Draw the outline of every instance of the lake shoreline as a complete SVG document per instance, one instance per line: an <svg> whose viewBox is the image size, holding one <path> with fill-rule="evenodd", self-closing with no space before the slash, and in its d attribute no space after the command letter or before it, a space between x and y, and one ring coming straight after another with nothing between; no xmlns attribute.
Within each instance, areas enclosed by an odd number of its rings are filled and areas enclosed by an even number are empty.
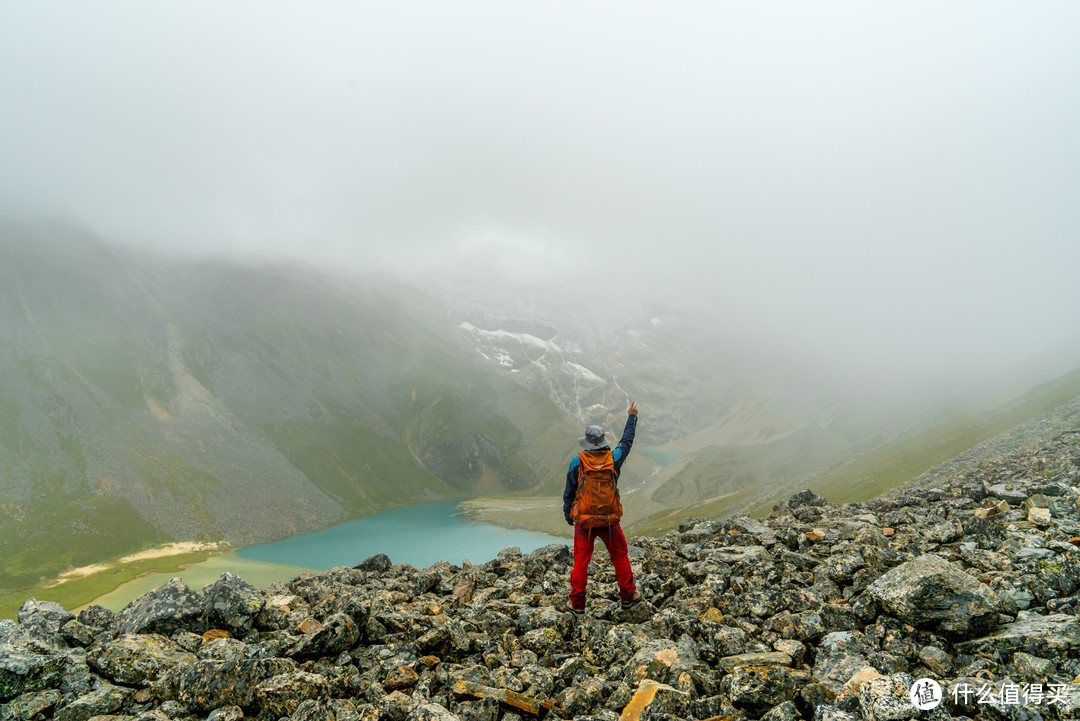
<svg viewBox="0 0 1080 721"><path fill-rule="evenodd" d="M504 547L518 545L515 539L525 538L524 545L568 542L570 532L562 521L557 499L537 497L525 499L524 506L520 499L463 499L400 507L356 518L319 531L252 546L233 547L224 542L173 542L113 559L66 570L53 579L0 596L0 617L14 617L22 601L31 598L57 601L66 607L80 609L96 604L116 611L141 594L166 582L173 577L180 577L196 592L226 571L235 573L254 585L263 588L276 580L285 581L303 573L322 570L303 563L280 563L258 555L268 546L304 543L298 540L330 533L353 524L364 524L388 514L405 522L411 513L440 509L453 520L448 525L469 527L463 538L479 535L495 541L484 550L462 550L458 559L441 559L459 565L471 555L476 562L483 562L478 553L494 553ZM386 553L395 562L403 562L393 542L385 542L393 535L382 535L379 544L338 565L354 565L373 553ZM469 543L459 540L452 543Z"/></svg>
<svg viewBox="0 0 1080 721"><path fill-rule="evenodd" d="M287 581L303 573L315 572L338 566L352 566L377 553L386 553L394 563L407 563L421 569L443 559L458 566L467 561L480 563L491 559L503 548L516 545L526 552L550 543L566 543L568 538L527 528L510 528L473 516L461 501L445 501L396 508L351 520L323 530L257 545L234 548L210 556L176 571L144 574L121 585L91 602L116 611L132 599L178 576L196 592L228 570L261 589L276 581Z"/></svg>

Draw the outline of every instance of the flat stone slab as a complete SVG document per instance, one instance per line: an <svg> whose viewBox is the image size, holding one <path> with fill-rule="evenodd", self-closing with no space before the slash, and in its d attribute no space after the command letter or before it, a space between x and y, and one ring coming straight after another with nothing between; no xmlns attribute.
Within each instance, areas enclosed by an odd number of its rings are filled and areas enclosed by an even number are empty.
<svg viewBox="0 0 1080 721"><path fill-rule="evenodd" d="M1064 614L1056 614L1045 616L1034 614L1022 614L1018 620L1003 626L994 633L955 645L956 652L965 654L986 653L992 655L997 651L1005 662L1018 651L1042 658L1060 658L1080 655L1080 617Z"/></svg>
<svg viewBox="0 0 1080 721"><path fill-rule="evenodd" d="M756 546L734 547L735 546L706 551L704 556L712 560L729 563L752 562L768 554L768 550L761 546Z"/></svg>
<svg viewBox="0 0 1080 721"><path fill-rule="evenodd" d="M721 668L729 670L741 666L764 666L773 665L790 667L793 659L787 654L779 652L767 652L765 653L748 653L725 657L720 659L717 664Z"/></svg>
<svg viewBox="0 0 1080 721"><path fill-rule="evenodd" d="M1007 488L1005 483L992 485L987 488L987 493L996 498L1007 501L1011 504L1020 504L1028 498L1028 493L1014 488Z"/></svg>

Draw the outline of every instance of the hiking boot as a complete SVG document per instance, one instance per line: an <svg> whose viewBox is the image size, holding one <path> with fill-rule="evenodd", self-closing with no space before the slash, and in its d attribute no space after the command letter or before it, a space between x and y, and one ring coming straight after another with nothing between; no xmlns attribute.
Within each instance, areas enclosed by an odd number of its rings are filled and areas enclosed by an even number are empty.
<svg viewBox="0 0 1080 721"><path fill-rule="evenodd" d="M621 602L621 609L624 611L629 611L638 605L642 599L641 591L636 591L630 600Z"/></svg>
<svg viewBox="0 0 1080 721"><path fill-rule="evenodd" d="M585 617L585 608L571 608L570 613L572 614L575 621L582 621Z"/></svg>

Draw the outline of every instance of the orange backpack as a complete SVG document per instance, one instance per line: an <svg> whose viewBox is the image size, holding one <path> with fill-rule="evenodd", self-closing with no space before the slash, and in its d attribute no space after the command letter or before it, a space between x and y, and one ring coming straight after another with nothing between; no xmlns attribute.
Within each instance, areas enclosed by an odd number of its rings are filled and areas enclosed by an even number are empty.
<svg viewBox="0 0 1080 721"><path fill-rule="evenodd" d="M618 523L622 515L622 508L617 487L614 481L614 462L611 450L603 451L585 451L578 454L579 466L577 494L570 513L571 517L584 528L607 527Z"/></svg>

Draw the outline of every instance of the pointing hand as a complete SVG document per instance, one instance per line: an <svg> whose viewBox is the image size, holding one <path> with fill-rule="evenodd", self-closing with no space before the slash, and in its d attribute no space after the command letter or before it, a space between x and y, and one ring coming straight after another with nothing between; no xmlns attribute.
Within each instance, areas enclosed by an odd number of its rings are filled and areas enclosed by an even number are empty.
<svg viewBox="0 0 1080 721"><path fill-rule="evenodd" d="M634 401L632 401L628 410L628 415L638 416L638 410Z"/></svg>

